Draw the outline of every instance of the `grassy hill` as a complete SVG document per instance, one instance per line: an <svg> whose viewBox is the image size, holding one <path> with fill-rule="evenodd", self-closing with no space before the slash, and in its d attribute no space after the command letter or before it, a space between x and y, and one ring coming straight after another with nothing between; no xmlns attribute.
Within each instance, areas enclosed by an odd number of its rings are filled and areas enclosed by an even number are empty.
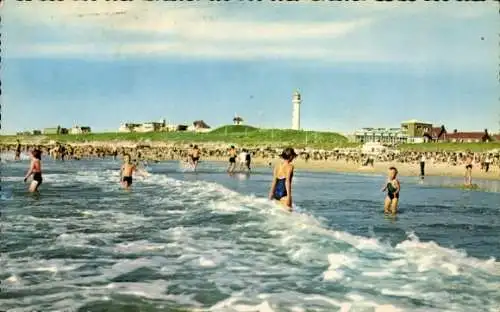
<svg viewBox="0 0 500 312"><path fill-rule="evenodd" d="M31 136L0 136L0 143L14 143L17 137L24 142L36 142L40 144L53 140L64 143L79 142L114 141L131 141L135 142L152 141L157 141L190 143L217 142L237 145L242 146L262 146L270 145L279 147L288 146L293 146L297 148L304 147L328 148L346 146L353 146L347 142L347 138L337 133L329 132L303 131L276 129L261 129L249 126L237 125L230 125L218 128L206 133L180 132L161 132L139 133L94 133L78 135L53 135Z"/></svg>

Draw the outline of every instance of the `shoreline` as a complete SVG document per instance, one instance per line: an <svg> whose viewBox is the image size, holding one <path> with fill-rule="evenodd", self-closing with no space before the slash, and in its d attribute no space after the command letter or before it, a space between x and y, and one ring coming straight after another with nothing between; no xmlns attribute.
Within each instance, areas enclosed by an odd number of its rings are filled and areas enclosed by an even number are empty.
<svg viewBox="0 0 500 312"><path fill-rule="evenodd" d="M393 160L385 154L375 158L373 166L361 166L361 162L365 162L366 156L360 151L355 152L349 151L338 154L335 150L295 149L299 154L306 153L311 156L307 162L303 154L294 161L295 168L319 172L380 174L385 175L389 167L393 166L397 168L400 176L420 177L419 157L417 152L405 152ZM92 141L92 142L68 144L79 158L94 158L99 159L100 156L112 156L114 152L119 158L122 153L128 153L145 161L184 160L187 156L188 143L158 142L151 142L140 144L127 141L118 141L108 142ZM425 170L425 176L433 176L463 178L465 174L465 169L462 158L455 161L457 165L452 164L446 160L446 155L435 153L434 157L439 161L430 160L428 155ZM228 160L227 152L228 144L214 142L199 144L201 151L201 160L221 162L227 164ZM262 147L252 149L252 166L267 166L280 160L278 155L282 150L278 148ZM488 180L500 180L500 167L497 162L491 164L489 172L480 171L480 164L476 161L473 166L472 179L476 178ZM34 144L44 149L43 154L48 155L55 146L55 142L43 144ZM14 146L10 145L0 144L2 152L14 151ZM35 147L26 142L22 143L25 148L22 152L26 153L28 149Z"/></svg>
<svg viewBox="0 0 500 312"><path fill-rule="evenodd" d="M397 168L400 176L416 177L420 176L420 169L419 164L415 164L392 162L375 162L374 167L364 167L357 163L341 161L310 160L307 162L301 159L296 159L293 163L296 170L305 170L317 172L346 173L361 173L377 175L386 175L389 167L393 166ZM425 169L425 176L464 178L465 170L464 166L452 166L444 164L437 164L427 163ZM500 172L499 167L491 168L488 173L479 170L479 165L473 166L472 178L491 180L500 180ZM281 160L276 158L269 160L258 158L252 158L252 167L269 167L269 163L273 165ZM228 164L227 157L204 157L200 160L219 162Z"/></svg>

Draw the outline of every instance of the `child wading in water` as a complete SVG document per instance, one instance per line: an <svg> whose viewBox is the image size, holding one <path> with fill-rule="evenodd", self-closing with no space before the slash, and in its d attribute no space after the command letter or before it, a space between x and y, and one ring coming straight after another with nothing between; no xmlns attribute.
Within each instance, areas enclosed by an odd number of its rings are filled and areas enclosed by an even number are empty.
<svg viewBox="0 0 500 312"><path fill-rule="evenodd" d="M124 157L124 162L122 166L121 165L120 176L120 181L122 185L125 189L129 189L132 183L132 179L133 173L137 171L138 172L143 176L148 176L147 172L137 168L136 164L135 164L131 162L131 158L129 154L125 154Z"/></svg>
<svg viewBox="0 0 500 312"><path fill-rule="evenodd" d="M33 180L30 185L29 190L29 192L37 192L40 185L41 185L43 178L42 180L41 161L41 151L37 149L35 149L31 154L32 158L31 162L30 167L24 179L24 182L26 182L28 178L32 175L33 175Z"/></svg>
<svg viewBox="0 0 500 312"><path fill-rule="evenodd" d="M269 200L276 200L285 205L291 212L292 206L292 191L291 187L294 169L292 162L296 157L297 155L293 149L294 148L286 148L281 155L283 162L277 165L274 169L273 179L270 190L269 195Z"/></svg>
<svg viewBox="0 0 500 312"><path fill-rule="evenodd" d="M394 167L390 167L388 174L388 180L386 186L382 189L382 193L383 192L387 191L387 195L385 199L384 208L384 213L387 214L392 213L394 216L397 212L399 199L400 188L400 184L397 178L398 170Z"/></svg>

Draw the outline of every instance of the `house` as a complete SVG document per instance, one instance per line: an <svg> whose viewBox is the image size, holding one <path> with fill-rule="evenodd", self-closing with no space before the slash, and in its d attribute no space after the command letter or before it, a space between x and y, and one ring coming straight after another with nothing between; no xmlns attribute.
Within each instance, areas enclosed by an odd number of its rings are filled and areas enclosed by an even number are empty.
<svg viewBox="0 0 500 312"><path fill-rule="evenodd" d="M75 126L70 129L70 134L80 134L89 133L91 132L91 128L89 127L85 127Z"/></svg>
<svg viewBox="0 0 500 312"><path fill-rule="evenodd" d="M447 131L444 125L440 126L442 127L433 127L429 130L431 131L425 132L423 135L425 143L426 142L433 142L446 141L447 137Z"/></svg>
<svg viewBox="0 0 500 312"><path fill-rule="evenodd" d="M482 132L460 132L456 129L452 132L454 133L447 134L447 140L451 142L463 142L467 143L478 142L489 142L493 141L493 138L491 137L486 129Z"/></svg>
<svg viewBox="0 0 500 312"><path fill-rule="evenodd" d="M244 121L242 117L236 115L233 119L234 126L235 125L240 125Z"/></svg>
<svg viewBox="0 0 500 312"><path fill-rule="evenodd" d="M64 134L68 134L68 130L67 128L63 128L59 126L52 128L44 128L43 130L43 134L48 135L55 135Z"/></svg>
<svg viewBox="0 0 500 312"><path fill-rule="evenodd" d="M42 133L42 131L40 130L33 130L32 133L34 135L41 135Z"/></svg>
<svg viewBox="0 0 500 312"><path fill-rule="evenodd" d="M141 125L142 124L134 123L123 123L125 124L121 124L118 130L120 132L134 132L136 128L140 127Z"/></svg>
<svg viewBox="0 0 500 312"><path fill-rule="evenodd" d="M192 126L188 128L190 129L188 130L199 132L207 132L211 130L210 126L207 124L202 120L198 120L194 121Z"/></svg>
<svg viewBox="0 0 500 312"><path fill-rule="evenodd" d="M148 122L144 123L134 129L135 132L143 132L141 133L148 132L157 132L161 130L162 130L165 125L163 122Z"/></svg>
<svg viewBox="0 0 500 312"><path fill-rule="evenodd" d="M401 129L404 134L408 137L408 143L420 143L424 142L424 134L430 132L433 127L431 123L424 122L413 119L414 120L405 121L401 123Z"/></svg>

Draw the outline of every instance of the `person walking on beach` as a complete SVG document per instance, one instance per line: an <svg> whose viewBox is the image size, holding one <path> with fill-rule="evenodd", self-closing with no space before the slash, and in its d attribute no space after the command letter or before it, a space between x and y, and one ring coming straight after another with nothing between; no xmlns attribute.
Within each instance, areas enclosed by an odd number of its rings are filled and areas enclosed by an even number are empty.
<svg viewBox="0 0 500 312"><path fill-rule="evenodd" d="M236 166L236 150L234 146L231 146L228 153L229 155L229 165L227 171L230 173L234 172L234 170Z"/></svg>
<svg viewBox="0 0 500 312"><path fill-rule="evenodd" d="M132 184L132 177L135 171L136 172L137 172L144 176L148 176L146 172L140 169L138 169L136 164L132 162L131 163L131 158L129 154L125 154L124 157L124 162L122 166L121 165L120 176L120 181L123 187L128 190Z"/></svg>
<svg viewBox="0 0 500 312"><path fill-rule="evenodd" d="M251 169L251 155L250 151L246 150L246 155L245 159L247 170L250 171Z"/></svg>
<svg viewBox="0 0 500 312"><path fill-rule="evenodd" d="M472 184L472 169L473 167L472 162L473 160L470 154L469 153L466 157L465 168L465 180L464 182L466 186L471 186Z"/></svg>
<svg viewBox="0 0 500 312"><path fill-rule="evenodd" d="M425 153L422 153L420 159L420 176L422 180L424 179L425 175L425 164L426 158Z"/></svg>
<svg viewBox="0 0 500 312"><path fill-rule="evenodd" d="M21 149L21 145L19 139L16 140L17 144L16 145L15 156L14 160L20 160Z"/></svg>
<svg viewBox="0 0 500 312"><path fill-rule="evenodd" d="M484 167L486 174L489 170L489 169L491 162L491 154L487 154L485 158L484 163L485 169Z"/></svg>
<svg viewBox="0 0 500 312"><path fill-rule="evenodd" d="M292 208L292 180L294 171L294 167L292 164L292 162L297 156L293 148L286 148L281 155L283 162L275 166L273 173L273 178L272 183L270 188L269 197L270 200L275 200L282 204L286 206L290 212Z"/></svg>
<svg viewBox="0 0 500 312"><path fill-rule="evenodd" d="M397 212L399 199L400 189L400 184L397 178L398 170L394 167L390 167L388 173L388 179L386 184L382 191L383 192L387 191L387 195L385 199L384 206L384 214L392 213L394 216Z"/></svg>
<svg viewBox="0 0 500 312"><path fill-rule="evenodd" d="M26 182L30 176L33 176L33 179L31 183L29 188L29 192L34 193L32 192L37 192L39 187L42 183L43 179L42 180L41 160L41 156L42 152L38 149L32 150L31 157L32 158L29 169L24 179L25 184Z"/></svg>

